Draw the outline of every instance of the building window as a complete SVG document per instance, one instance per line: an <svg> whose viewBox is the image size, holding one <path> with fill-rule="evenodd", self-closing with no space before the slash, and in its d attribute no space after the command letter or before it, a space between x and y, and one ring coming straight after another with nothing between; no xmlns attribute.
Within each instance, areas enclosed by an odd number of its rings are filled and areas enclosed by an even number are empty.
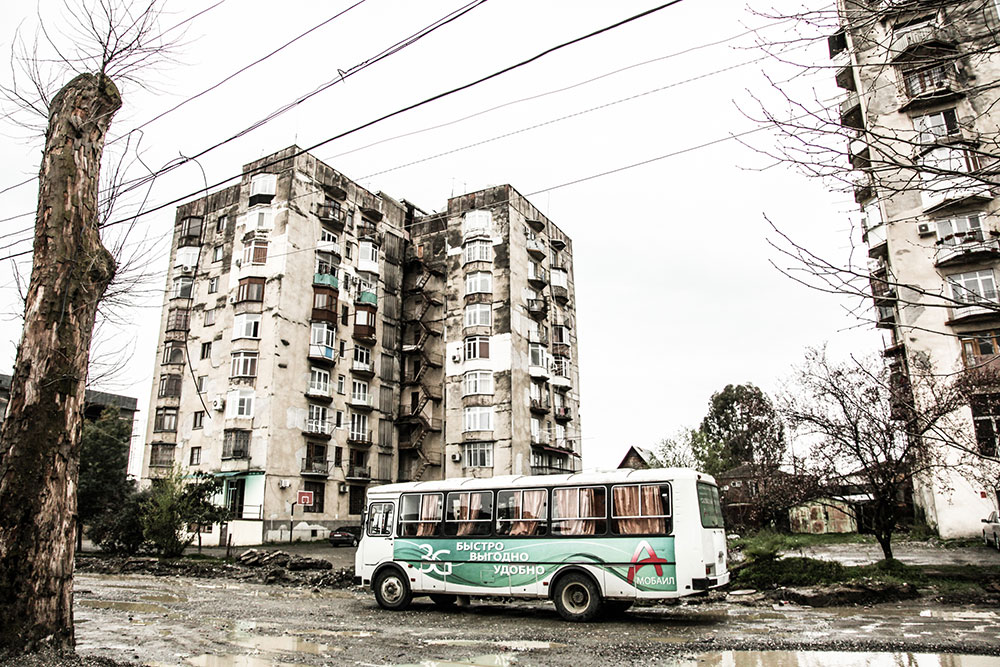
<svg viewBox="0 0 1000 667"><path fill-rule="evenodd" d="M344 247L345 255L346 259L352 259L353 251L353 243L347 242Z"/></svg>
<svg viewBox="0 0 1000 667"><path fill-rule="evenodd" d="M185 245L189 245L188 241L196 243L200 242L203 218L190 216L182 219L179 224L178 229L178 235Z"/></svg>
<svg viewBox="0 0 1000 667"><path fill-rule="evenodd" d="M359 242L359 261L365 261L377 263L378 261L379 246L367 241Z"/></svg>
<svg viewBox="0 0 1000 667"><path fill-rule="evenodd" d="M213 294L218 292L219 278L217 277L211 277L208 282L208 294Z"/></svg>
<svg viewBox="0 0 1000 667"><path fill-rule="evenodd" d="M491 326L492 322L492 308L491 304L471 304L466 306L465 305L464 320L465 327L482 326Z"/></svg>
<svg viewBox="0 0 1000 667"><path fill-rule="evenodd" d="M233 335L232 340L244 338L257 339L260 337L260 330L261 314L241 314L235 316L234 321Z"/></svg>
<svg viewBox="0 0 1000 667"><path fill-rule="evenodd" d="M228 220L226 215L221 215L216 221L216 225L215 230L216 234L220 234L225 232L227 225Z"/></svg>
<svg viewBox="0 0 1000 667"><path fill-rule="evenodd" d="M483 261L492 262L493 258L493 253L492 242L487 240L472 240L464 244L463 253L464 264L475 261Z"/></svg>
<svg viewBox="0 0 1000 667"><path fill-rule="evenodd" d="M970 401L979 455L990 457L996 456L998 450L997 439L1000 434L1000 393L974 394Z"/></svg>
<svg viewBox="0 0 1000 667"><path fill-rule="evenodd" d="M542 344L531 343L529 346L529 365L531 366L543 368L548 368L547 359L547 350Z"/></svg>
<svg viewBox="0 0 1000 667"><path fill-rule="evenodd" d="M482 235L489 235L491 230L492 222L491 212L487 210L476 210L466 212L463 218L463 235L467 238L471 236Z"/></svg>
<svg viewBox="0 0 1000 667"><path fill-rule="evenodd" d="M493 442L469 442L464 444L464 455L465 467L484 467L489 468L493 467L493 462L492 458L493 450Z"/></svg>
<svg viewBox="0 0 1000 667"><path fill-rule="evenodd" d="M554 375L562 377L570 377L570 359L567 357L559 355L554 355L551 363L550 370Z"/></svg>
<svg viewBox="0 0 1000 667"><path fill-rule="evenodd" d="M465 360L484 359L489 359L489 346L490 338L486 336L475 336L466 338L464 342L465 356Z"/></svg>
<svg viewBox="0 0 1000 667"><path fill-rule="evenodd" d="M159 432L176 432L177 425L178 409L170 407L161 407L156 409L154 420L154 431Z"/></svg>
<svg viewBox="0 0 1000 667"><path fill-rule="evenodd" d="M552 268L550 273L551 277L551 284L557 287L568 288L568 274L566 270L557 268Z"/></svg>
<svg viewBox="0 0 1000 667"><path fill-rule="evenodd" d="M959 338L961 342L965 367L974 367L988 361L1000 351L1000 331L991 331L972 334L960 334Z"/></svg>
<svg viewBox="0 0 1000 667"><path fill-rule="evenodd" d="M198 411L193 414L193 422L192 429L202 429L204 424L205 412L203 411Z"/></svg>
<svg viewBox="0 0 1000 667"><path fill-rule="evenodd" d="M212 262L221 262L223 259L224 250L224 246L218 245L213 248Z"/></svg>
<svg viewBox="0 0 1000 667"><path fill-rule="evenodd" d="M317 251L315 254L315 273L337 276L337 272L338 264L335 262L333 252Z"/></svg>
<svg viewBox="0 0 1000 667"><path fill-rule="evenodd" d="M354 348L354 353L353 357L355 362L355 367L360 366L365 369L370 369L371 365L371 349L357 344Z"/></svg>
<svg viewBox="0 0 1000 667"><path fill-rule="evenodd" d="M366 381L352 380L352 402L356 404L369 405L369 386Z"/></svg>
<svg viewBox="0 0 1000 667"><path fill-rule="evenodd" d="M237 390L229 392L227 400L227 418L249 418L253 417L255 393L251 390Z"/></svg>
<svg viewBox="0 0 1000 667"><path fill-rule="evenodd" d="M553 342L559 344L570 344L570 339L568 327L561 325L554 325L552 328L553 338Z"/></svg>
<svg viewBox="0 0 1000 667"><path fill-rule="evenodd" d="M337 243L338 239L337 234L333 231L324 227L321 227L320 234L320 243ZM338 210L340 205L337 205Z"/></svg>
<svg viewBox="0 0 1000 667"><path fill-rule="evenodd" d="M325 504L325 492L326 482L307 481L303 483L303 490L312 492L313 496L313 504L302 508L303 512L312 513L323 513Z"/></svg>
<svg viewBox="0 0 1000 667"><path fill-rule="evenodd" d="M329 395L330 376L329 372L322 369L315 368L311 368L310 373L309 388L310 392L326 396L324 395Z"/></svg>
<svg viewBox="0 0 1000 667"><path fill-rule="evenodd" d="M250 183L250 198L265 197L273 197L276 192L276 188L277 174L262 173L252 176Z"/></svg>
<svg viewBox="0 0 1000 667"><path fill-rule="evenodd" d="M335 335L336 331L334 326L326 322L316 322L311 324L311 339L310 341L312 345L318 345L332 350L335 344ZM340 343L343 345L343 341Z"/></svg>
<svg viewBox="0 0 1000 667"><path fill-rule="evenodd" d="M174 455L175 445L164 443L153 443L151 447L150 461L149 465L152 467L172 467L174 460Z"/></svg>
<svg viewBox="0 0 1000 667"><path fill-rule="evenodd" d="M174 279L172 293L172 298L192 298L193 283L193 279L190 277L183 276Z"/></svg>
<svg viewBox="0 0 1000 667"><path fill-rule="evenodd" d="M330 431L330 425L328 419L328 408L324 406L309 404L308 415L307 431L314 433L323 433L328 434Z"/></svg>
<svg viewBox="0 0 1000 667"><path fill-rule="evenodd" d="M997 303L996 287L992 270L987 269L951 275L946 278L951 287L953 299L961 303Z"/></svg>
<svg viewBox="0 0 1000 667"><path fill-rule="evenodd" d="M902 72L903 84L908 97L913 98L936 90L953 82L956 66L952 63L945 63Z"/></svg>
<svg viewBox="0 0 1000 667"><path fill-rule="evenodd" d="M243 265L265 265L267 260L268 248L268 241L257 239L250 244L244 245L243 260Z"/></svg>
<svg viewBox="0 0 1000 667"><path fill-rule="evenodd" d="M464 374L463 379L463 395L467 395L484 394L489 395L494 393L494 380L493 373L489 371L472 371Z"/></svg>
<svg viewBox="0 0 1000 667"><path fill-rule="evenodd" d="M175 331L179 330L186 331L189 329L190 309L178 309L168 309L167 326L167 331Z"/></svg>
<svg viewBox="0 0 1000 667"><path fill-rule="evenodd" d="M200 350L200 359L204 360L211 357L212 343L211 341L207 342L202 342Z"/></svg>
<svg viewBox="0 0 1000 667"><path fill-rule="evenodd" d="M337 410L334 417L335 421L335 428L342 428L344 424L344 414L342 410ZM339 465L339 453L340 449L338 446L337 450L338 458L337 465Z"/></svg>
<svg viewBox="0 0 1000 667"><path fill-rule="evenodd" d="M357 308L355 312L355 325L365 327L376 327L376 312L368 309Z"/></svg>
<svg viewBox="0 0 1000 667"><path fill-rule="evenodd" d="M200 465L201 461L201 457L202 449L200 446L191 447L190 454L189 465L195 466L196 465Z"/></svg>
<svg viewBox="0 0 1000 667"><path fill-rule="evenodd" d="M931 144L950 136L960 135L960 131L955 108L913 118L914 127L918 133L918 144Z"/></svg>
<svg viewBox="0 0 1000 667"><path fill-rule="evenodd" d="M463 431L491 431L493 428L493 408L490 406L473 406L464 408Z"/></svg>
<svg viewBox="0 0 1000 667"><path fill-rule="evenodd" d="M338 375L337 392L342 395L345 393L345 387L346 379L344 375Z"/></svg>
<svg viewBox="0 0 1000 667"><path fill-rule="evenodd" d="M481 293L492 293L492 272L475 272L469 273L466 277L466 294Z"/></svg>
<svg viewBox="0 0 1000 667"><path fill-rule="evenodd" d="M178 397L181 395L182 375L167 374L160 377L158 397Z"/></svg>
<svg viewBox="0 0 1000 667"><path fill-rule="evenodd" d="M972 241L982 241L984 237L979 212L936 221L938 243L942 245L953 246Z"/></svg>
<svg viewBox="0 0 1000 667"><path fill-rule="evenodd" d="M162 364L175 364L184 363L185 357L185 347L183 341L166 341L164 347L162 359Z"/></svg>
<svg viewBox="0 0 1000 667"><path fill-rule="evenodd" d="M244 352L234 352L232 356L231 377L256 377L257 371L257 367L258 353L242 351Z"/></svg>
<svg viewBox="0 0 1000 667"><path fill-rule="evenodd" d="M251 431L243 429L227 429L224 434L224 443L222 457L224 459L243 459L247 458L249 451L251 435Z"/></svg>
<svg viewBox="0 0 1000 667"><path fill-rule="evenodd" d="M930 150L920 157L919 165L928 169L921 172L921 176L925 181L926 187L931 187L940 179L951 179L954 174L977 172L980 168L980 160L978 154L966 148L947 146L940 146Z"/></svg>
<svg viewBox="0 0 1000 667"><path fill-rule="evenodd" d="M204 311L204 318L203 322L204 326L210 326L215 324L216 318L216 309L209 309Z"/></svg>
<svg viewBox="0 0 1000 667"><path fill-rule="evenodd" d="M327 313L331 320L336 320L337 296L337 291L326 287L313 287L313 310Z"/></svg>
<svg viewBox="0 0 1000 667"><path fill-rule="evenodd" d="M368 431L368 415L360 413L351 413L350 439L367 442L370 438Z"/></svg>
<svg viewBox="0 0 1000 667"><path fill-rule="evenodd" d="M196 381L197 391L200 393L205 393L207 390L207 383L208 375L201 375L203 376L198 376Z"/></svg>
<svg viewBox="0 0 1000 667"><path fill-rule="evenodd" d="M237 302L251 301L258 302L263 302L264 293L265 278L244 278L239 281L237 296Z"/></svg>

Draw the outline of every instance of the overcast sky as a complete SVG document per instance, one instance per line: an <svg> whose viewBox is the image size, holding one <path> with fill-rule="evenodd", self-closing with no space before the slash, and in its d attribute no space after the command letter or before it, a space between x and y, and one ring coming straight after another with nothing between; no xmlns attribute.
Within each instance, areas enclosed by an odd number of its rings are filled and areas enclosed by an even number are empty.
<svg viewBox="0 0 1000 667"><path fill-rule="evenodd" d="M772 269L766 216L799 241L833 259L847 253L854 200L781 166L773 167L758 153L733 139L696 148L757 127L744 113L755 110L754 97L780 108L768 82L796 74L786 66L765 59L746 29L772 23L748 12L743 2L689 0L575 45L498 78L315 149L314 155L366 187L414 202L426 211L442 210L449 196L509 182L574 239L584 466L615 466L630 444L649 448L679 428L699 424L712 393L731 383L751 382L773 392L807 346L829 342L835 356L878 348L879 338L844 313L852 304L799 286ZM242 164L295 143L305 148L402 107L509 66L554 46L655 6L650 0L587 1L490 0L400 52L330 87L262 126L155 181L148 193L147 209L239 173ZM225 140L465 4L461 1L367 0L283 51L142 129L141 159L151 170ZM189 23L175 61L147 74L152 90L122 85L125 105L114 121L112 136L119 136L212 85L354 3L346 2L227 0ZM129 362L115 381L101 388L137 397L146 420L159 318L160 296L151 295L126 314L128 324L105 328L105 349L127 348ZM162 289L174 212L172 206L139 219L129 243L148 250L156 288ZM0 271L0 372L10 372L19 338L22 307L8 261ZM41 142L5 125L0 190L37 174ZM831 70L795 79L794 87L806 99L827 99L837 94ZM5 8L0 48L6 54L19 19L29 33L36 20L31 2ZM0 219L35 209L35 183L0 194ZM210 6L204 0L167 0L163 26L171 26ZM795 54L800 60L827 64L825 40ZM42 0L41 9L57 28L59 0ZM3 235L31 225L31 216L3 222ZM766 148L774 139L760 131L744 141ZM764 38L782 40L788 25L768 26ZM662 156L671 156L606 176L593 176ZM137 163L130 175L144 174Z"/></svg>

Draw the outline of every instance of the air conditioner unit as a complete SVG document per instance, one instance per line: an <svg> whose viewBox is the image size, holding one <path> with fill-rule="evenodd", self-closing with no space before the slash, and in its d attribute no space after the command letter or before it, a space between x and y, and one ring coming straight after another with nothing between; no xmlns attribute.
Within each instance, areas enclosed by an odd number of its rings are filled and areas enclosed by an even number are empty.
<svg viewBox="0 0 1000 667"><path fill-rule="evenodd" d="M451 460L456 463L460 462L462 458L462 454L459 452L455 452L451 454Z"/></svg>
<svg viewBox="0 0 1000 667"><path fill-rule="evenodd" d="M283 480L279 480L278 485L279 489L286 489L290 487L291 486L291 482L287 480L281 479Z"/></svg>
<svg viewBox="0 0 1000 667"><path fill-rule="evenodd" d="M224 410L225 404L225 398L221 395L215 397L212 402L212 406L214 410L219 411Z"/></svg>
<svg viewBox="0 0 1000 667"><path fill-rule="evenodd" d="M238 258L235 261L235 265L238 267L240 267L242 263L242 260Z"/></svg>
<svg viewBox="0 0 1000 667"><path fill-rule="evenodd" d="M347 493L348 489L346 483L340 483L339 487L338 488L339 493L343 494Z"/></svg>
<svg viewBox="0 0 1000 667"><path fill-rule="evenodd" d="M922 237L927 236L934 234L934 231L931 227L929 223L919 223L917 227L918 235Z"/></svg>
<svg viewBox="0 0 1000 667"><path fill-rule="evenodd" d="M462 356L459 354L453 354L452 357L452 361L458 363L462 361Z"/></svg>
<svg viewBox="0 0 1000 667"><path fill-rule="evenodd" d="M230 304L235 304L237 299L236 295L232 294L231 296L230 294L228 300Z"/></svg>

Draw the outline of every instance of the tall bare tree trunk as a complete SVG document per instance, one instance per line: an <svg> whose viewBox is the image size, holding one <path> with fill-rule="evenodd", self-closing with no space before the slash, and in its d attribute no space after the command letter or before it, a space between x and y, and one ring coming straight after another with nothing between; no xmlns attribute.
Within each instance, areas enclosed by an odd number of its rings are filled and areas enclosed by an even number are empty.
<svg viewBox="0 0 1000 667"><path fill-rule="evenodd" d="M75 551L76 495L85 388L91 339L98 304L114 274L115 262L100 240L98 229L98 201L99 170L108 126L122 102L115 84L104 75L79 74L52 99L40 173L32 271L27 295L24 329L15 364L9 404L0 437L0 648L16 652L48 646L58 649L73 648L72 581Z"/></svg>

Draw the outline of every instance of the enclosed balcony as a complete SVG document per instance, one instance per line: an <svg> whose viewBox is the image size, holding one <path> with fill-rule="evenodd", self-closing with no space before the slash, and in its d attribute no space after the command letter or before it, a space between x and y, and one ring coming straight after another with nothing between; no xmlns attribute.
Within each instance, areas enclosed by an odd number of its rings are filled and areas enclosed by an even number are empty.
<svg viewBox="0 0 1000 667"><path fill-rule="evenodd" d="M355 303L377 306L378 299L376 294L374 291L366 290L361 290L356 294Z"/></svg>
<svg viewBox="0 0 1000 667"><path fill-rule="evenodd" d="M352 361L351 372L354 375L362 377L374 377L375 373L374 364L371 362L356 359Z"/></svg>
<svg viewBox="0 0 1000 667"><path fill-rule="evenodd" d="M902 83L900 94L902 101L899 111L907 111L940 104L963 97L962 88L958 78L954 61L949 58L938 64L927 67L905 68L900 66Z"/></svg>
<svg viewBox="0 0 1000 667"><path fill-rule="evenodd" d="M544 298L532 299L527 300L527 309L530 316L537 319L546 317L548 310L548 305L547 300Z"/></svg>
<svg viewBox="0 0 1000 667"><path fill-rule="evenodd" d="M327 477L329 473L329 462L324 459L319 459L303 458L301 461L300 475L306 476Z"/></svg>
<svg viewBox="0 0 1000 667"><path fill-rule="evenodd" d="M313 284L329 287L335 290L339 288L339 284L337 276L331 273L314 273Z"/></svg>
<svg viewBox="0 0 1000 667"><path fill-rule="evenodd" d="M366 432L362 431L352 431L348 434L347 441L347 445L358 447L370 447L373 443L373 434L370 430Z"/></svg>
<svg viewBox="0 0 1000 667"><path fill-rule="evenodd" d="M850 91L845 98L840 104L840 110L841 124L846 127L854 128L859 130L864 128L864 124L861 106L861 101L860 97L856 91Z"/></svg>
<svg viewBox="0 0 1000 667"><path fill-rule="evenodd" d="M526 245L528 253L537 259L541 259L545 257L547 250L543 241L539 238L529 238L526 241Z"/></svg>
<svg viewBox="0 0 1000 667"><path fill-rule="evenodd" d="M988 292L983 295L969 295L967 304L948 307L949 319L948 324L964 323L976 321L1000 319L1000 302L995 292Z"/></svg>
<svg viewBox="0 0 1000 667"><path fill-rule="evenodd" d="M528 339L530 343L534 343L542 345L547 345L549 342L548 332L544 330L538 329L536 330L529 330L528 335Z"/></svg>
<svg viewBox="0 0 1000 667"><path fill-rule="evenodd" d="M327 419L307 419L303 430L306 435L329 438L333 432L333 426L331 420Z"/></svg>
<svg viewBox="0 0 1000 667"><path fill-rule="evenodd" d="M896 325L896 310L894 304L875 305L876 313L876 327L881 328L886 328L893 329Z"/></svg>
<svg viewBox="0 0 1000 667"><path fill-rule="evenodd" d="M548 273L544 268L532 262L533 263L529 263L528 278L528 283L537 288L541 288L548 284Z"/></svg>
<svg viewBox="0 0 1000 667"><path fill-rule="evenodd" d="M318 361L325 362L332 364L336 362L337 354L335 348L329 346L317 344L309 344L308 358L313 361Z"/></svg>
<svg viewBox="0 0 1000 667"><path fill-rule="evenodd" d="M353 409L357 411L371 411L374 407L374 394L364 394L352 393L348 399L347 404Z"/></svg>
<svg viewBox="0 0 1000 667"><path fill-rule="evenodd" d="M1000 256L1000 239L993 237L984 239L981 230L977 230L963 234L957 233L938 242L935 252L935 267L943 267L994 260Z"/></svg>
<svg viewBox="0 0 1000 667"><path fill-rule="evenodd" d="M322 204L317 206L317 216L321 222L334 228L341 232L344 229L347 217L345 212L338 204Z"/></svg>
<svg viewBox="0 0 1000 667"><path fill-rule="evenodd" d="M368 466L356 465L349 465L345 473L346 479L353 480L369 480L371 477L370 469Z"/></svg>

